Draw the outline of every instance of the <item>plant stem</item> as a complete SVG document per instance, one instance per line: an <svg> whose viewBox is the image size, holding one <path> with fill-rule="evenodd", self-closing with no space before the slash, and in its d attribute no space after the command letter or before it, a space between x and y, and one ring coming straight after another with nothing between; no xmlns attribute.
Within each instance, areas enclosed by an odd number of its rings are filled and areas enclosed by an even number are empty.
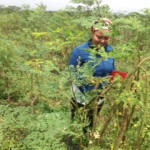
<svg viewBox="0 0 150 150"><path fill-rule="evenodd" d="M113 117L116 111L116 104L115 102L111 108L111 111L106 121L102 130L100 134L99 142L100 142L102 137L108 126L110 122L110 121Z"/></svg>
<svg viewBox="0 0 150 150"><path fill-rule="evenodd" d="M147 109L149 107L147 107L149 95L149 88L150 90L149 84L149 80L147 72L143 67L140 67L140 69L141 69L145 72L146 76L147 85L146 92L146 96L144 106L144 112L143 116L141 120L141 124L138 138L136 143L137 143L135 150L136 148L136 150L140 150L141 145L141 141L143 141L142 135L144 127L146 121Z"/></svg>
<svg viewBox="0 0 150 150"><path fill-rule="evenodd" d="M120 143L121 143L123 137L126 130L127 124L129 113L129 105L127 105L126 110L125 108L123 120L120 132L115 143L115 145L114 150L118 150L119 148Z"/></svg>

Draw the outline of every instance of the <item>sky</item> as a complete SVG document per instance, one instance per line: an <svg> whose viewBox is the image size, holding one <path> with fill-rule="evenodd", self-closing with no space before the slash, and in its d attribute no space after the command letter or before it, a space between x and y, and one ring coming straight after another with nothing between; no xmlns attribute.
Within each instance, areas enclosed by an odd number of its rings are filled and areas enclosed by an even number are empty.
<svg viewBox="0 0 150 150"><path fill-rule="evenodd" d="M17 6L21 7L23 3L24 4L28 4L33 8L37 7L37 5L41 3L47 6L47 10L49 10L53 11L65 8L65 6L70 5L71 5L70 0L8 0L0 0L0 5L9 6ZM112 11L117 12L125 12L138 11L144 8L150 8L150 0L103 0L103 4L108 4L110 7Z"/></svg>

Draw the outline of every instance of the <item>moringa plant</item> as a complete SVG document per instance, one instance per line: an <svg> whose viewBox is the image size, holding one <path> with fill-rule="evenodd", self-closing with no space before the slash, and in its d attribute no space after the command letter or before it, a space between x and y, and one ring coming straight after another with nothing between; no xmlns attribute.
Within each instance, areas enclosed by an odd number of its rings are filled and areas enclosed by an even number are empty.
<svg viewBox="0 0 150 150"><path fill-rule="evenodd" d="M88 117L86 116L88 113L88 109L93 109L93 114L94 118L93 125L94 125L93 129L86 134L87 138L88 136L89 144L84 145L84 140L80 137L80 141L81 147L85 147L90 148L97 146L97 148L102 148L107 147L105 148L117 150L121 148L124 149L146 149L148 146L148 141L150 137L149 131L150 125L149 118L148 120L150 114L149 109L150 93L149 95L150 87L150 74L149 70L150 64L150 56L148 56L149 52L147 49L144 49L146 43L147 37L144 36L147 31L144 28L143 23L136 18L128 18L126 19L122 18L120 19L115 19L112 30L112 35L113 41L118 41L118 43L114 45L114 52L109 54L105 53L104 51L98 52L93 50L89 50L93 56L99 54L103 56L103 58L99 59L99 63L104 59L111 57L115 57L116 59L117 70L127 72L128 74L125 80L124 80L118 76L109 85L102 89L97 89L98 85L102 83L108 83L111 77L104 78L97 78L93 77L93 70L90 63L93 63L89 62L82 66L79 66L73 72L73 68L69 71L76 73L70 73L71 77L71 83L79 86L85 84L85 85L91 83L95 85L95 89L92 91L85 94L87 104L83 108L79 108L77 112L77 120L83 124L83 129L88 123ZM97 110L95 103L100 97L105 97L105 104L103 110L101 114L104 119L99 122L96 114ZM76 100L76 94L74 91L73 95ZM92 61L97 61L93 59ZM81 135L84 137L86 135Z"/></svg>

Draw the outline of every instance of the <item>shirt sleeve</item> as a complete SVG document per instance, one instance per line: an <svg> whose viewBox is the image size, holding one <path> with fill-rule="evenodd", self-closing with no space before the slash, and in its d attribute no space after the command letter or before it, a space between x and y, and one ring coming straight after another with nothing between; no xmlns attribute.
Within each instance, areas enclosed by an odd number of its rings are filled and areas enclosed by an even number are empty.
<svg viewBox="0 0 150 150"><path fill-rule="evenodd" d="M115 62L115 58L113 58L113 71L116 71Z"/></svg>
<svg viewBox="0 0 150 150"><path fill-rule="evenodd" d="M73 50L69 61L69 68L72 74L72 76L75 82L78 81L79 85L81 81L82 82L81 80L83 79L82 74L83 76L82 72L78 71L77 72L78 69L77 68L78 64L79 66L83 66L81 65L83 62L83 60L81 58L81 54L80 49L77 48Z"/></svg>
<svg viewBox="0 0 150 150"><path fill-rule="evenodd" d="M69 66L71 66L71 65L75 67L75 69L78 64L78 61L79 57L78 50L76 49L74 49L71 55L69 62Z"/></svg>

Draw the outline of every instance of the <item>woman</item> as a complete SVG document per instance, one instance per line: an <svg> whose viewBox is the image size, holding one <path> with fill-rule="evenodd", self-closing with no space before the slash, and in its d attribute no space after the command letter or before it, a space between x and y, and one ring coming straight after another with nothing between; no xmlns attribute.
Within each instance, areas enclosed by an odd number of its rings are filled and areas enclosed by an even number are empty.
<svg viewBox="0 0 150 150"><path fill-rule="evenodd" d="M90 40L86 43L79 46L73 50L70 58L69 65L75 68L74 75L77 70L78 66L82 67L83 66L89 62L93 62L91 63L91 67L93 70L93 77L97 77L96 78L109 76L115 69L114 60L114 58L108 58L107 60L103 60L99 63L98 63L94 60L98 60L103 58L102 57L100 54L96 54L93 59L93 57L92 52L88 50L91 49L93 50L91 51L101 51L102 48L105 49L105 52L108 53L112 51L113 50L111 46L109 45L110 39L110 33L111 21L105 18L99 22L95 22L93 26L91 28L92 35L92 39ZM97 88L95 85L91 85L91 83L87 84L83 84L79 86L78 87L76 83L73 86L74 97L71 102L71 113L72 111L71 117L74 118L75 112L76 111L78 107L84 107L87 105L86 98L86 93L95 89L96 88L101 89L103 88L103 84L99 84ZM97 103L97 115L99 112L103 104L104 99L100 99ZM93 110L90 110L88 114L88 116L90 119L90 126L92 126L93 120ZM100 29L97 29L96 26L98 26L100 23ZM79 76L79 80L82 80L82 76L81 79Z"/></svg>

